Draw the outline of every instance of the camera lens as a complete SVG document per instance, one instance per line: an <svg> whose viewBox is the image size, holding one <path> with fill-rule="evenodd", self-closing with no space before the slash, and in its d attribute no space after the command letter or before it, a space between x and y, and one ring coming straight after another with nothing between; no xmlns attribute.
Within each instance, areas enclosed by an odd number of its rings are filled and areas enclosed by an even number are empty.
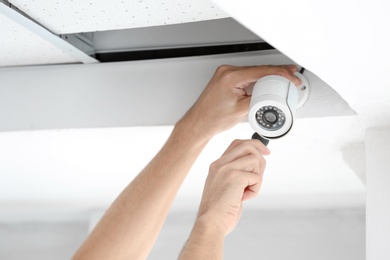
<svg viewBox="0 0 390 260"><path fill-rule="evenodd" d="M282 128L285 123L286 119L285 120L285 115L282 110L274 106L264 106L257 111L255 116L256 120L260 127L268 131L275 131L281 128Z"/></svg>
<svg viewBox="0 0 390 260"><path fill-rule="evenodd" d="M277 114L273 111L268 111L264 113L263 117L266 122L270 123L274 123L276 122L278 118L278 114Z"/></svg>

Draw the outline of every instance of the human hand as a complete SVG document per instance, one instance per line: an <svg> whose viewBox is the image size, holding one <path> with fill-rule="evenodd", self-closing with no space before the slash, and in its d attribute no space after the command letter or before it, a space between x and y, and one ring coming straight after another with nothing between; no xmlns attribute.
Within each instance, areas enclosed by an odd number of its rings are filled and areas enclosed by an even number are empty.
<svg viewBox="0 0 390 260"><path fill-rule="evenodd" d="M266 162L262 155L267 155L271 152L259 140L235 140L228 148L220 158L211 164L208 177L207 178L197 218L215 227L224 235L226 235L233 230L239 219L242 211L242 202L255 197L258 193L261 185Z"/></svg>
<svg viewBox="0 0 390 260"><path fill-rule="evenodd" d="M196 126L199 135L209 138L221 132L230 128L239 122L247 115L251 97L247 95L246 88L252 86L261 78L268 75L279 75L288 79L298 86L302 83L294 74L297 70L296 65L270 66L261 66L239 67L223 65L218 68L208 84L198 99L182 120L187 121L190 126Z"/></svg>

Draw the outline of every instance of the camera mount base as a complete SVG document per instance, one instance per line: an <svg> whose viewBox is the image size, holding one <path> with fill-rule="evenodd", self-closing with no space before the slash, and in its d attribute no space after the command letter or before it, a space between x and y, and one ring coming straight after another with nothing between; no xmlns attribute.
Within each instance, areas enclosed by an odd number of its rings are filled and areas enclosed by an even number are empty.
<svg viewBox="0 0 390 260"><path fill-rule="evenodd" d="M297 109L298 109L304 105L308 98L310 90L310 86L308 81L306 77L303 74L299 73L295 73L296 76L301 79L302 83L300 86L297 86L298 92L298 98Z"/></svg>

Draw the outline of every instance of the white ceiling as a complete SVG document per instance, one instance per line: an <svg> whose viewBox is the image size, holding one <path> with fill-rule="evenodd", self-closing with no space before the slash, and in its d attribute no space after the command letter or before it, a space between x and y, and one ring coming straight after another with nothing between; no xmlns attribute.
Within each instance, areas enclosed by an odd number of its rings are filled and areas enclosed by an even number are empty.
<svg viewBox="0 0 390 260"><path fill-rule="evenodd" d="M180 118L198 97L217 67L222 64L234 64L238 66L273 64L291 64L291 60L276 51L261 51L255 52L170 59L128 62L57 66L14 68L0 70L0 77L4 85L0 90L0 131L34 130L47 129L140 126L172 125ZM311 85L309 98L303 107L297 111L297 117L304 118L314 118L332 116L346 116L356 114L342 98L328 85L306 69L305 74Z"/></svg>
<svg viewBox="0 0 390 260"><path fill-rule="evenodd" d="M329 20L329 13L335 12L331 4L313 3L304 0L271 2L264 1L252 2L238 1L217 1L226 11L264 39L319 76L342 96L335 99L336 92L320 91L308 98L312 105L307 117L298 120L292 132L284 138L270 143L272 155L268 157L266 177L259 198L249 203L248 207L265 208L306 208L363 207L365 202L364 178L364 166L355 161L364 151L363 141L366 128L387 124L390 120L390 83L384 72L390 56L386 46L390 45L384 34L377 33L376 23L385 17L372 12L365 13L364 20L357 12L350 16L349 7L354 5L354 12L365 9L354 2L338 4L340 9ZM168 135L171 127L113 127L107 128L0 132L0 172L2 179L0 183L0 216L14 216L23 213L78 213L106 207L121 190L159 149ZM227 17L207 1L194 1L186 6L182 1L123 1L109 1L64 1L32 1L28 3L16 1L9 1L55 33L70 33L166 24L168 17L171 23ZM71 95L71 89L78 89L80 96L72 95L76 102L90 100L84 107L89 108L104 103L106 107L112 108L120 107L115 97L119 92L93 99L81 99L82 95L95 92L82 92L93 87L88 79L97 73L101 83L113 83L112 91L118 83L120 90L131 93L131 89L122 84L122 75L129 66L148 68L152 63L80 65L15 69L0 69L8 84L0 86L4 101L1 105L20 111L27 114L45 106L45 99L66 104L66 100L56 99L63 93ZM209 163L217 158L234 138L249 138L252 132L247 123L242 123L233 129L222 134L210 143L194 167L180 192L174 208L196 207ZM205 66L192 72L200 82L207 82L216 64L225 60L216 58ZM22 117L3 107L0 120L7 119L10 114L15 118L8 122L21 122ZM59 88L52 87L50 78L61 70L69 72L54 78L60 81ZM318 116L338 107L346 113L339 117L329 113L326 118ZM142 8L141 15L129 20L125 10L133 12ZM176 68L173 61L155 61L169 68ZM29 99L28 90L35 97L39 96L44 102L34 102ZM180 68L198 68L194 60L188 59L188 65ZM46 126L52 122L43 116L37 122ZM185 100L194 100L199 90L190 89L192 94ZM29 81L32 74L43 75L42 80ZM20 74L26 75L26 79L9 80ZM346 12L349 18L347 27L342 27ZM194 13L184 19L181 15L190 11ZM171 8L161 11L161 6L170 4ZM375 48L368 48L371 40L377 44ZM367 91L367 86L376 86L375 91ZM94 114L97 124L102 115ZM79 83L71 78L77 77L84 79ZM42 95L41 90L47 88L51 90ZM69 78L76 84L67 86ZM354 114L343 97L358 114ZM376 70L383 73L373 78ZM48 108L46 116L53 111ZM332 99L327 99L327 94L332 95ZM169 111L176 107L165 107ZM171 15L177 19L171 22ZM369 29L366 21L371 21ZM370 35L363 39L360 35ZM149 15L153 18L147 23ZM32 85L26 86L26 80ZM30 129L24 125L21 129Z"/></svg>
<svg viewBox="0 0 390 260"><path fill-rule="evenodd" d="M63 34L122 29L157 26L224 18L228 16L218 8L210 0L165 0L161 1L149 0L112 0L108 1L102 0L86 1L82 0L76 1L62 1L40 0L31 1L27 5L25 0L10 0L9 2L16 6L35 20L40 23L51 31L58 34Z"/></svg>

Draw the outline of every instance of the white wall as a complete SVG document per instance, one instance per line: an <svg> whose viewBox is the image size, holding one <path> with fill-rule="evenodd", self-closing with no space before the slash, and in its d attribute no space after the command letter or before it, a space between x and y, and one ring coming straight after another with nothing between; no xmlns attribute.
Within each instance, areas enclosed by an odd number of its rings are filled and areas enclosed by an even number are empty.
<svg viewBox="0 0 390 260"><path fill-rule="evenodd" d="M34 260L68 260L84 239L88 231L88 223L76 221L78 222L33 222L11 223L0 223L0 259L5 260L21 260L25 259Z"/></svg>
<svg viewBox="0 0 390 260"><path fill-rule="evenodd" d="M367 260L375 260L390 259L390 190L389 186L390 182L390 128L381 128L379 129L368 129L366 133L366 154L367 186Z"/></svg>
<svg viewBox="0 0 390 260"><path fill-rule="evenodd" d="M239 224L236 228L225 240L224 260L247 259L288 260L365 260L365 222L364 209L361 210L340 210L334 211L330 210L308 211L245 211ZM176 259L177 255L188 236L194 215L182 213L170 216L154 249L148 259L152 260L169 259Z"/></svg>
<svg viewBox="0 0 390 260"><path fill-rule="evenodd" d="M364 209L350 209L352 210L286 211L245 211L237 228L226 239L224 260L244 259L293 260L365 260L365 220ZM0 224L0 259L15 260L36 260L69 259L86 235L87 228L87 222L75 222L71 223L44 223ZM169 215L161 234L150 255L148 260L176 259L192 228L195 212L176 212Z"/></svg>

